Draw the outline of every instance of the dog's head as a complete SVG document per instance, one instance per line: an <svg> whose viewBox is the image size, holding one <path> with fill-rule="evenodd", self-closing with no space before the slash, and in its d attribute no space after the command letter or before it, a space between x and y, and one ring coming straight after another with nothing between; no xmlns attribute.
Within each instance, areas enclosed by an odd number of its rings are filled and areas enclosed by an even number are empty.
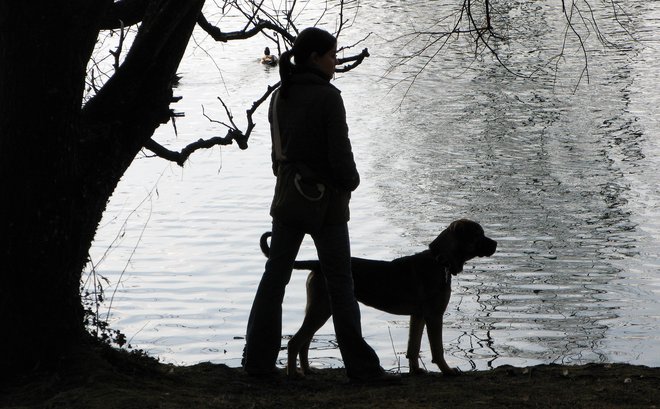
<svg viewBox="0 0 660 409"><path fill-rule="evenodd" d="M452 222L429 246L431 252L438 262L443 264L447 272L456 275L462 271L465 262L475 257L480 257L491 256L495 251L497 246L497 242L485 236L483 229L478 223L466 219L462 219Z"/></svg>

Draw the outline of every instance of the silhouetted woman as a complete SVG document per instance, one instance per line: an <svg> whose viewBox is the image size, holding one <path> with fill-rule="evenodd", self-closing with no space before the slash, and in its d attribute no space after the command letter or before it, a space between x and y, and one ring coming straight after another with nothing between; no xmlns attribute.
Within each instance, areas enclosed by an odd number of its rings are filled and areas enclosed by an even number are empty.
<svg viewBox="0 0 660 409"><path fill-rule="evenodd" d="M277 111L282 149L286 162L277 159L273 152L273 171L276 176L282 165L301 164L312 171L321 180L330 186L329 208L319 231L307 232L274 216L273 221L270 254L252 306L247 330L244 369L251 375L270 375L276 373L276 361L281 344L282 330L282 303L294 262L305 234L311 233L326 280L331 302L335 332L348 377L353 381L378 382L397 381L393 376L384 372L374 351L362 338L359 306L354 296L348 228L350 193L358 187L360 181L348 136L345 109L339 90L329 83L335 73L337 42L332 34L317 28L307 28L300 33L291 49L282 54L280 61L281 88L271 99L269 118L273 132L272 103L277 97Z"/></svg>

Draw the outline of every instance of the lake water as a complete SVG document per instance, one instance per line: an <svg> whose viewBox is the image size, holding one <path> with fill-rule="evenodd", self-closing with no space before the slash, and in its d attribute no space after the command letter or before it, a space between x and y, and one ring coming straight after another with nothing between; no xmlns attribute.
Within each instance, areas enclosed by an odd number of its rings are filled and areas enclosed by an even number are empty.
<svg viewBox="0 0 660 409"><path fill-rule="evenodd" d="M424 38L409 43L397 33L429 29L432 19L451 10L445 1L359 1L358 22L343 32L340 46L372 34L355 49L368 47L372 55L358 69L335 80L344 97L355 155L363 181L352 200L351 238L354 256L389 259L423 250L452 220L465 217L476 220L499 245L494 257L471 261L453 283L453 295L445 317L444 338L448 363L465 371L509 364L520 366L549 363L623 362L660 366L660 206L660 143L658 139L660 2L627 1L619 13L635 40L609 20L598 25L604 37L625 47L618 49L603 47L591 25L589 35L579 26L589 53L588 75L579 80L584 66L583 55L570 33L563 57L557 59L565 28L559 1L497 2L494 25L506 39L492 43L511 72L469 41L452 42L410 83L426 61L420 58L389 72L398 55L414 50ZM270 145L264 108L255 115L256 128L246 151L231 146L196 152L183 168L160 159L140 157L127 172L111 200L90 255L98 273L107 278L102 316L126 335L132 344L167 362L190 365L204 360L239 367L248 313L265 261L257 242L270 225L268 211L274 183L270 168ZM177 120L177 135L170 123L158 130L155 139L177 151L194 140L225 134L226 129L201 114L226 122L219 96L228 103L239 126L245 129L244 111L278 78L277 71L256 63L266 42L263 38L220 45L197 31L179 71L184 77L175 93L185 98L173 107L187 115ZM407 319L362 306L363 333L386 367L406 369ZM304 313L306 271L294 272L285 300L283 333L289 337L298 329ZM310 353L313 367L341 366L331 323L317 333ZM426 338L421 349L425 367L434 370ZM306 238L300 258L314 258L314 248ZM233 19L211 13L210 20L230 27ZM607 7L593 11L598 18L612 14L611 3ZM314 14L314 1L304 13Z"/></svg>

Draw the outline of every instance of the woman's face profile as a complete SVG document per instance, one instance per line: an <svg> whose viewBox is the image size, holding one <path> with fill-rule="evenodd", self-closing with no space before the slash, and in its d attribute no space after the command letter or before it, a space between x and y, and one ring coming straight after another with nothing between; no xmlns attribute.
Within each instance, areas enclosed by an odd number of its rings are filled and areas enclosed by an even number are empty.
<svg viewBox="0 0 660 409"><path fill-rule="evenodd" d="M337 45L335 44L330 50L325 53L321 55L314 53L312 56L312 61L323 73L327 75L328 79L332 78L335 72L335 68L337 63L336 55Z"/></svg>

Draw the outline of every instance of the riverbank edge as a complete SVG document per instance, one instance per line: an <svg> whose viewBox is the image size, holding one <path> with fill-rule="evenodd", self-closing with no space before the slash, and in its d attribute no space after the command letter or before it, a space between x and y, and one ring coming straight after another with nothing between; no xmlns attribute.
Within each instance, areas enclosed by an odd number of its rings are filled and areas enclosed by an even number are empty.
<svg viewBox="0 0 660 409"><path fill-rule="evenodd" d="M273 379L255 379L246 375L242 369L207 362L191 366L178 366L160 363L154 358L113 350L86 355L55 372L35 373L28 377L4 382L0 388L0 408L68 408L72 409L195 408L381 408L394 407L417 408L607 408L660 408L660 368L626 364L542 365L524 368L505 366L486 371L467 372L457 377L447 377L435 372L420 376L403 375L401 384L385 386L356 386L349 384L342 369L324 369L304 379L292 381L284 377Z"/></svg>

